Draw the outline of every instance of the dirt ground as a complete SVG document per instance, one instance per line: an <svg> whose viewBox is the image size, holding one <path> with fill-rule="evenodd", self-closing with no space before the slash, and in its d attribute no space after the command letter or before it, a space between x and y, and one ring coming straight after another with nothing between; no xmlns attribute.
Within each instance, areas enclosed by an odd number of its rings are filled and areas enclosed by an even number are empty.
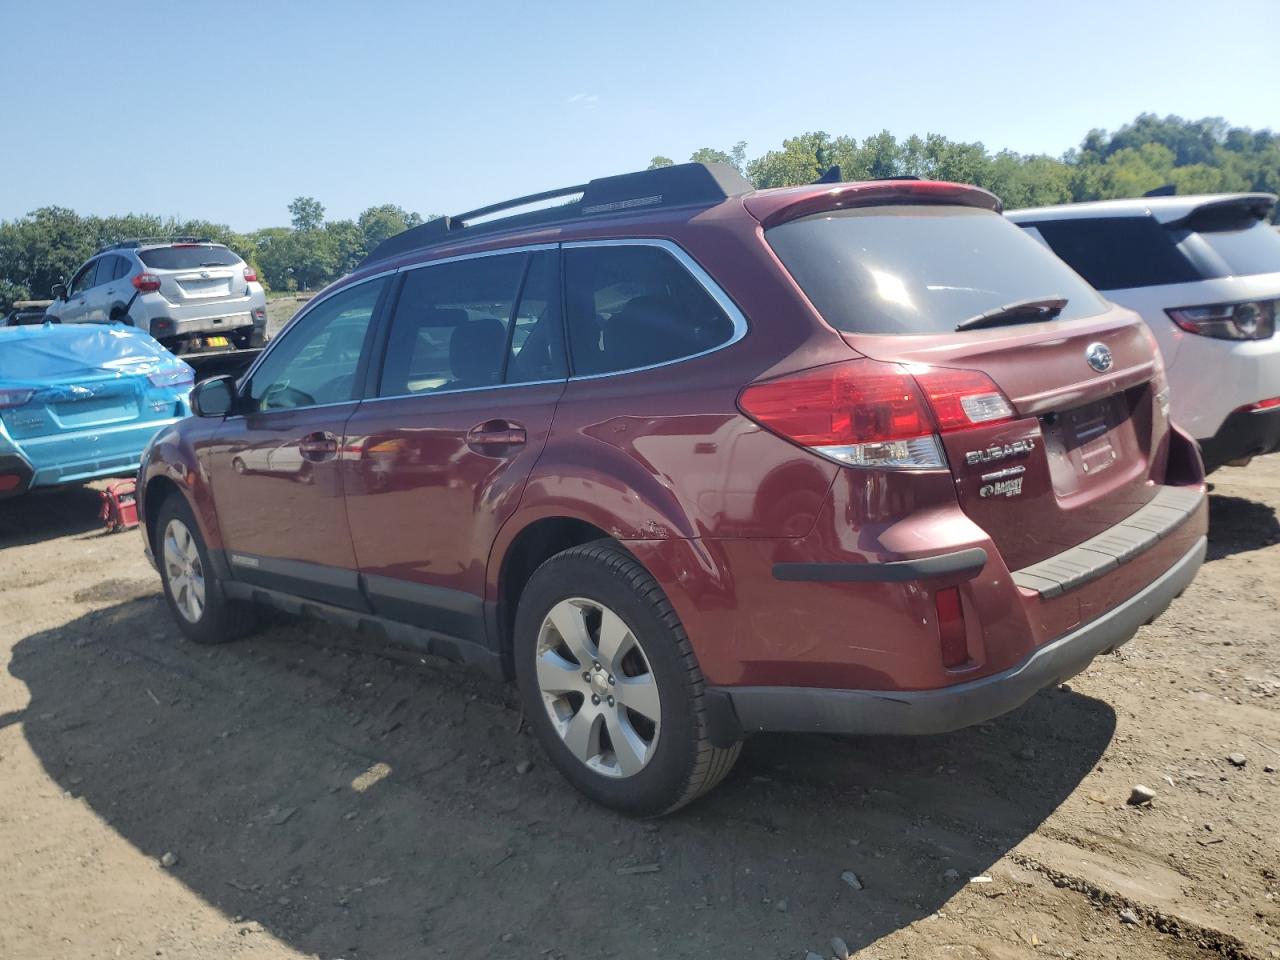
<svg viewBox="0 0 1280 960"><path fill-rule="evenodd" d="M313 295L307 294L293 296L284 295L269 298L267 304L268 318L267 333L270 338L278 334L285 324L304 304Z"/></svg>
<svg viewBox="0 0 1280 960"><path fill-rule="evenodd" d="M1214 475L1210 560L1188 592L1126 648L1004 719L956 734L911 740L767 736L749 742L733 775L707 799L659 823L630 822L581 800L553 771L525 732L509 689L449 665L363 646L360 638L326 626L284 621L248 641L207 650L178 639L136 535L99 532L94 490L76 489L0 504L0 957L10 960L131 957L258 958L799 958L831 955L834 935L864 958L1280 958L1280 645L1280 457ZM1149 809L1125 805L1138 782L1157 794Z"/></svg>

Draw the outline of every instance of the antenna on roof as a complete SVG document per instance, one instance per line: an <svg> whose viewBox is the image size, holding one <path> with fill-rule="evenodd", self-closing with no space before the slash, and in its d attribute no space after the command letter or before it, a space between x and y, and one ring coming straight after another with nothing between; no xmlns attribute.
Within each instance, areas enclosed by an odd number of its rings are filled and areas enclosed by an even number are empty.
<svg viewBox="0 0 1280 960"><path fill-rule="evenodd" d="M1157 197L1172 196L1176 195L1176 184L1172 183L1168 183L1148 191L1142 197Z"/></svg>
<svg viewBox="0 0 1280 960"><path fill-rule="evenodd" d="M832 164L813 184L823 184L838 183L842 182L841 167L837 164Z"/></svg>

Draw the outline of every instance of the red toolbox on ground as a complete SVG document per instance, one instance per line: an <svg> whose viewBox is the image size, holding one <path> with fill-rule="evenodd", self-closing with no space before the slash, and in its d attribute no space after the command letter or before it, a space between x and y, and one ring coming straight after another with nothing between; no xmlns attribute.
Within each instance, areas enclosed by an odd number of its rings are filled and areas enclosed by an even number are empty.
<svg viewBox="0 0 1280 960"><path fill-rule="evenodd" d="M138 525L137 508L135 496L137 483L133 480L124 480L109 484L100 494L102 501L99 516L108 530L113 533L132 528Z"/></svg>

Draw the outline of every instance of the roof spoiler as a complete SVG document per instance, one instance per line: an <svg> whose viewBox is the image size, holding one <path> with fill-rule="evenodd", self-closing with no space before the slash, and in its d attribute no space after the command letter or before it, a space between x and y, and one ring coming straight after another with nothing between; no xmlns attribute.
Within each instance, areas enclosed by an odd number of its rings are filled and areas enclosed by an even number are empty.
<svg viewBox="0 0 1280 960"><path fill-rule="evenodd" d="M861 206L902 204L964 205L1002 213L1003 205L997 196L981 188L950 182L900 178L836 184L826 189L813 185L758 192L745 200L745 205L766 229L782 223L818 213Z"/></svg>
<svg viewBox="0 0 1280 960"><path fill-rule="evenodd" d="M1277 201L1277 195L1259 192L1229 195L1207 199L1182 217L1164 223L1165 227L1197 230L1229 229L1234 223L1265 220L1269 218Z"/></svg>
<svg viewBox="0 0 1280 960"><path fill-rule="evenodd" d="M591 180L586 184L554 189L471 210L460 214L437 218L386 239L365 258L360 267L449 241L500 230L573 221L636 211L696 205L709 206L751 192L755 187L732 167L721 163L687 163ZM475 223L498 214L566 197L561 204Z"/></svg>
<svg viewBox="0 0 1280 960"><path fill-rule="evenodd" d="M126 239L105 245L99 248L95 253L100 253L108 250L136 248L147 245L176 243L195 244L212 244L216 242L209 238L190 236L150 237Z"/></svg>

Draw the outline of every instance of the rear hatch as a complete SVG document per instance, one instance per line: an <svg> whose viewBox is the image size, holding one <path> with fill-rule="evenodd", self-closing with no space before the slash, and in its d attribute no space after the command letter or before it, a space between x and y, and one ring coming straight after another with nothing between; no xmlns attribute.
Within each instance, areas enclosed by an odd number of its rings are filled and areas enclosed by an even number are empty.
<svg viewBox="0 0 1280 960"><path fill-rule="evenodd" d="M927 185L902 184L894 195L884 188L866 205L803 212L803 216L765 218L766 238L816 309L856 352L912 376L932 409L934 426L962 508L993 540L1011 570L1055 555L1116 524L1148 502L1158 491L1152 481L1163 478L1168 401L1152 341L1134 314L1112 306L1040 244L1000 217L995 199L981 191L958 192L943 204Z"/></svg>
<svg viewBox="0 0 1280 960"><path fill-rule="evenodd" d="M149 337L133 329L120 330L92 325L47 326L8 330L0 341L0 420L11 439L20 441L86 431L106 430L185 414L182 395L192 382L192 372Z"/></svg>
<svg viewBox="0 0 1280 960"><path fill-rule="evenodd" d="M148 271L159 280L161 294L171 303L177 306L211 303L221 299L229 300L245 297L248 291L244 274L245 265L241 258L225 246L201 243L183 243L141 250L138 255Z"/></svg>

